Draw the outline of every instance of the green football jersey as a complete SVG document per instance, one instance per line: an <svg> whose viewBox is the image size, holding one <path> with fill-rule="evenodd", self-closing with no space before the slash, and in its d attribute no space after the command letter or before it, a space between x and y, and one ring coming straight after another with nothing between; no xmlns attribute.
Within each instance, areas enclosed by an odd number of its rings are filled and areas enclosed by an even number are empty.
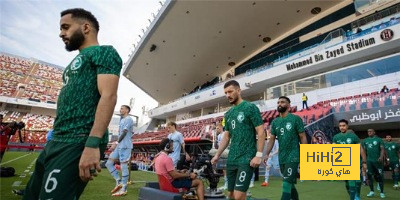
<svg viewBox="0 0 400 200"><path fill-rule="evenodd" d="M66 68L63 73L63 86L60 92L58 99L56 112L57 116L54 123L54 131L53 140L58 142L77 143L84 143L89 135L94 123L97 106L100 99L97 83L97 75L102 74L113 74L119 76L122 66L122 61L116 50L111 46L91 46L81 50L79 53ZM108 143L108 130L104 135L102 143Z"/></svg>
<svg viewBox="0 0 400 200"><path fill-rule="evenodd" d="M394 142L385 142L384 145L386 151L390 161L399 161L398 151L399 153L400 151L400 145L398 143Z"/></svg>
<svg viewBox="0 0 400 200"><path fill-rule="evenodd" d="M383 141L381 138L375 135L373 137L369 137L363 140L362 144L364 149L365 149L367 156L367 161L372 161L377 162L379 157L380 157L381 151L381 147L383 147L384 146Z"/></svg>
<svg viewBox="0 0 400 200"><path fill-rule="evenodd" d="M279 117L273 120L271 127L271 134L275 135L279 142L279 163L284 164L294 162L300 162L300 153L299 134L304 132L304 125L302 120L299 116L289 113L285 118Z"/></svg>
<svg viewBox="0 0 400 200"><path fill-rule="evenodd" d="M356 134L350 132L342 133L340 132L336 134L333 139L333 143L338 144L358 144L360 143L360 139L359 138Z"/></svg>
<svg viewBox="0 0 400 200"><path fill-rule="evenodd" d="M251 160L255 157L257 151L256 132L255 127L262 125L263 123L260 112L258 108L255 104L246 101L242 101L240 104L233 107L225 113L225 119L226 121L225 128L227 132L228 130L231 141L228 157L227 164L249 164Z"/></svg>

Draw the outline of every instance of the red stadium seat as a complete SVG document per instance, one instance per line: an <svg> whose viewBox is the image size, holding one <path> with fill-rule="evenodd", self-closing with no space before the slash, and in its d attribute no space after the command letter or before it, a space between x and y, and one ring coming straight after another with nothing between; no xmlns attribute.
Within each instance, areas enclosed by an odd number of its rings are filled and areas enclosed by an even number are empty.
<svg viewBox="0 0 400 200"><path fill-rule="evenodd" d="M160 188L160 190L165 191L171 192L174 193L179 193L179 189L173 187L171 183L165 176L161 175L156 175L158 176L158 180Z"/></svg>

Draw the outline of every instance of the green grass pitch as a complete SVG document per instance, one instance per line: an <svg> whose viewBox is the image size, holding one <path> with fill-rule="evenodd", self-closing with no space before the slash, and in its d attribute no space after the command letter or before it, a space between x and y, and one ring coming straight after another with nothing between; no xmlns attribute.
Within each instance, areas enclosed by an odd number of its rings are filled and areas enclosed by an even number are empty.
<svg viewBox="0 0 400 200"><path fill-rule="evenodd" d="M140 171L132 171L131 178L135 183L128 186L128 195L123 197L111 197L110 191L114 186L115 182L107 170L103 169L99 176L89 183L80 199L85 200L102 199L138 199L139 189L144 186L146 181L157 181L157 177L153 173ZM18 200L22 198L11 193L12 189L23 189L27 183L31 173L34 169L34 162L39 154L37 153L15 152L6 152L2 162L2 166L13 166L16 170L16 176L8 178L0 178L1 200ZM345 189L343 181L305 181L303 182L299 182L296 186L298 190L300 199L309 200L341 200L350 199ZM260 187L261 182L259 181L255 182L255 187L250 189L252 196L258 198L266 198L274 200L280 199L281 193L281 179L273 177L270 181L270 187ZM385 180L385 192L387 200L396 200L400 199L400 190L394 190L392 186L393 182L390 180ZM362 199L379 199L377 191L375 197L371 198L367 198L366 195L369 191L369 187L363 186L361 191L362 195ZM220 186L224 183L221 177ZM259 180L263 180L262 176Z"/></svg>

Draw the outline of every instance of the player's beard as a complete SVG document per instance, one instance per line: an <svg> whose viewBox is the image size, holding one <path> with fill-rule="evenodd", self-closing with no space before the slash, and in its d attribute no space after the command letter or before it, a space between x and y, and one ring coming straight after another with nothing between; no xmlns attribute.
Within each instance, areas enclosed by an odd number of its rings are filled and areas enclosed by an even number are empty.
<svg viewBox="0 0 400 200"><path fill-rule="evenodd" d="M80 49L79 48L83 43L85 39L85 38L81 30L79 29L77 30L76 30L68 40L68 44L65 45L66 50L70 52L76 50Z"/></svg>
<svg viewBox="0 0 400 200"><path fill-rule="evenodd" d="M237 95L236 97L232 97L233 100L229 102L231 103L229 104L236 105L237 102L239 98L238 97Z"/></svg>
<svg viewBox="0 0 400 200"><path fill-rule="evenodd" d="M278 105L277 110L279 113L283 113L287 111L288 107L285 107L279 106Z"/></svg>

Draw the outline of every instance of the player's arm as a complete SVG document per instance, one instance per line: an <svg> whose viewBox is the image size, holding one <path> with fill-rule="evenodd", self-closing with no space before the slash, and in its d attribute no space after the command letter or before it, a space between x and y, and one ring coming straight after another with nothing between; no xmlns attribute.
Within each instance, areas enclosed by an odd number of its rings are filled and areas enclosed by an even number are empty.
<svg viewBox="0 0 400 200"><path fill-rule="evenodd" d="M255 128L258 136L257 147L257 152L263 152L264 148L265 139L265 135L263 125L260 125Z"/></svg>
<svg viewBox="0 0 400 200"><path fill-rule="evenodd" d="M303 132L299 134L300 143L303 144L308 144L307 139L305 132Z"/></svg>
<svg viewBox="0 0 400 200"><path fill-rule="evenodd" d="M398 144L397 143L398 148L396 149L398 149L397 154L398 152L398 156L400 159L400 145Z"/></svg>
<svg viewBox="0 0 400 200"><path fill-rule="evenodd" d="M384 158L385 154L385 149L383 144L381 140L380 151L380 157L378 159L379 162L382 162Z"/></svg>
<svg viewBox="0 0 400 200"><path fill-rule="evenodd" d="M95 119L94 124L92 128L89 136L93 136L95 137L102 138L107 128L113 114L113 110L114 110L117 99L117 93L119 77L115 75L111 74L97 74L98 89L101 96L96 110Z"/></svg>
<svg viewBox="0 0 400 200"><path fill-rule="evenodd" d="M132 120L129 120L128 118L127 123L124 127L122 135L119 137L118 142L119 143L123 140L129 131L130 130L132 130Z"/></svg>
<svg viewBox="0 0 400 200"><path fill-rule="evenodd" d="M267 147L265 158L266 159L268 159L268 155L269 156L272 149L274 145L276 137L277 136L273 134L272 133L268 142Z"/></svg>
<svg viewBox="0 0 400 200"><path fill-rule="evenodd" d="M98 86L98 90L101 96L96 110L95 119L94 124L91 130L88 140L84 146L92 145L89 140L96 142L95 146L99 144L104 134L111 119L115 106L117 99L117 91L119 78L117 75L109 74L98 74L97 77ZM100 157L100 153L99 148L85 147L82 154L79 165L79 172L80 178L84 181L92 180L92 176L89 169L97 169L98 173L102 170L99 164Z"/></svg>
<svg viewBox="0 0 400 200"><path fill-rule="evenodd" d="M182 134L179 135L179 140L181 144L181 147L183 148L181 148L184 154L185 154L185 158L187 161L190 160L190 156L189 155L186 151L185 146L184 138Z"/></svg>
<svg viewBox="0 0 400 200"><path fill-rule="evenodd" d="M215 165L218 160L220 156L223 152L228 146L230 141L230 135L228 131L226 131L223 136L222 140L218 148L216 155L212 158L211 163Z"/></svg>
<svg viewBox="0 0 400 200"><path fill-rule="evenodd" d="M254 157L250 163L250 166L254 167L258 167L261 164L262 160L262 153L264 149L265 137L265 135L263 125L258 125L260 126L255 127L255 129L257 133L258 137L257 144L257 153L256 156ZM260 154L261 155L257 155L258 154Z"/></svg>
<svg viewBox="0 0 400 200"><path fill-rule="evenodd" d="M360 144L360 151L362 162L362 164L363 172L366 173L366 169L367 169L366 163L367 159L365 151L363 147L364 146Z"/></svg>

